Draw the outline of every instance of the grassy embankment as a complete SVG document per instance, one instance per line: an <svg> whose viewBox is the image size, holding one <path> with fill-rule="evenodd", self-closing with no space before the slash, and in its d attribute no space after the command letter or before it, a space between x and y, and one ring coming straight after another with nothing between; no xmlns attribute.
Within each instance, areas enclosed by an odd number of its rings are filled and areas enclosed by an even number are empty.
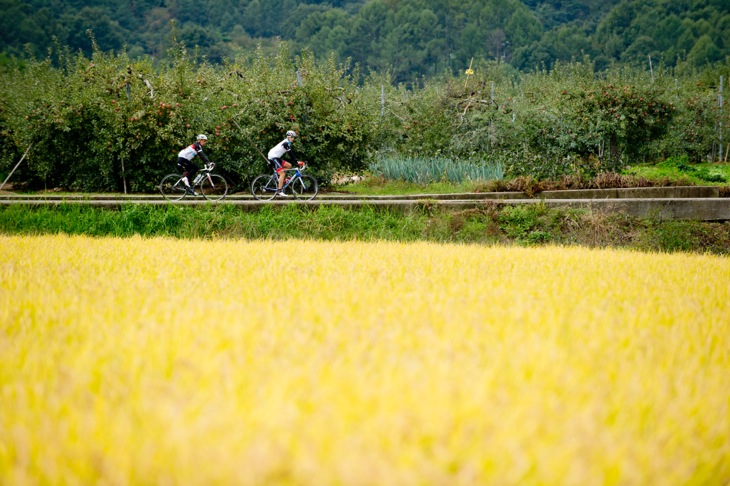
<svg viewBox="0 0 730 486"><path fill-rule="evenodd" d="M228 206L193 207L128 205L116 210L64 205L54 208L0 207L0 234L37 234L60 233L100 236L169 236L181 238L208 238L285 239L418 241L530 245L554 244L635 249L646 251L688 251L730 254L730 223L715 223L692 221L663 221L635 218L619 214L601 214L579 209L550 209L543 205L504 207L494 205L476 209L456 210L438 208L425 200L409 213L367 206L355 209L332 207L309 208L265 206L260 211L244 211ZM688 166L680 162L632 167L623 175L608 174L589 180L572 177L554 181L538 181L524 177L507 181L416 184L368 177L359 182L337 187L338 191L359 194L428 194L461 192L522 191L535 196L542 190L584 188L710 184L702 178L721 176L730 181L730 164L695 164ZM730 194L728 182L714 182L725 196Z"/></svg>
<svg viewBox="0 0 730 486"><path fill-rule="evenodd" d="M424 202L409 213L365 206L357 209L324 206L314 209L297 206L266 206L258 211L242 211L236 207L223 205L202 207L160 206L128 204L117 210L71 205L52 207L0 206L0 234L82 234L96 236L168 236L180 238L223 239L227 238L270 239L362 240L455 242L460 243L533 245L552 244L623 248L651 251L690 251L730 254L730 223L707 223L692 221L662 221L634 218L619 214L606 215L573 209L550 209L543 205L503 207L495 206L457 211L442 209Z"/></svg>

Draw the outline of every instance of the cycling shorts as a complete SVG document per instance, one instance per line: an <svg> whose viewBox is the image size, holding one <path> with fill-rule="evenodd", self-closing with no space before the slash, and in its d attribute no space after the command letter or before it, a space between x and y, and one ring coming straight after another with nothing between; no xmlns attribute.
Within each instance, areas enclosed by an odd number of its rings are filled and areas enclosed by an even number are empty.
<svg viewBox="0 0 730 486"><path fill-rule="evenodd" d="M273 166L277 174L284 170L283 164L283 160L280 158L271 158L273 159L269 159L269 161Z"/></svg>
<svg viewBox="0 0 730 486"><path fill-rule="evenodd" d="M190 160L186 159L183 157L179 157L177 161L178 167L182 168L182 170L190 175L194 175L199 169L199 168L195 163Z"/></svg>

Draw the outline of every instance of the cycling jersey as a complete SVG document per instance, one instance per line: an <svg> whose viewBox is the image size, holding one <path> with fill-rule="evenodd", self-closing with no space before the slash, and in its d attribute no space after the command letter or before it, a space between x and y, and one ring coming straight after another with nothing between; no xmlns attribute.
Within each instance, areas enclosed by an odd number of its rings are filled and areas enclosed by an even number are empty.
<svg viewBox="0 0 730 486"><path fill-rule="evenodd" d="M209 163L207 156L203 153L201 144L198 142L196 142L180 151L178 155L179 158L183 158L190 161L197 155L201 156L205 163Z"/></svg>
<svg viewBox="0 0 730 486"><path fill-rule="evenodd" d="M290 153L292 160L293 158L293 163L297 163L297 158L294 152L291 144L288 139L284 139L284 140L271 149L268 154L268 160L277 160L282 158L286 153Z"/></svg>

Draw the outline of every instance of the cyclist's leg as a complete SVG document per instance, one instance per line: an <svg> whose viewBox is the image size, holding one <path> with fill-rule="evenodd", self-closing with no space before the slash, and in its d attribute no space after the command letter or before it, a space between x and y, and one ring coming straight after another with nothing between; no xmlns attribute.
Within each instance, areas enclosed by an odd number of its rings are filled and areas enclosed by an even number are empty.
<svg viewBox="0 0 730 486"><path fill-rule="evenodd" d="M188 171L189 173L189 178L191 185L192 186L195 179L196 175L200 168L191 160L189 163Z"/></svg>
<svg viewBox="0 0 730 486"><path fill-rule="evenodd" d="M281 163L281 167L278 172L279 179L278 180L278 189L281 190L284 184L285 179L286 177L286 173L285 171L292 168L291 164L287 161L282 160Z"/></svg>
<svg viewBox="0 0 730 486"><path fill-rule="evenodd" d="M190 161L183 157L179 157L177 161L177 165L181 170L183 174L183 181L186 186L191 187L192 177L190 173Z"/></svg>
<svg viewBox="0 0 730 486"><path fill-rule="evenodd" d="M283 179L284 175L282 162L283 162L281 158L272 158L268 160L273 167L273 169L277 175L279 181L277 187L280 190L283 184Z"/></svg>

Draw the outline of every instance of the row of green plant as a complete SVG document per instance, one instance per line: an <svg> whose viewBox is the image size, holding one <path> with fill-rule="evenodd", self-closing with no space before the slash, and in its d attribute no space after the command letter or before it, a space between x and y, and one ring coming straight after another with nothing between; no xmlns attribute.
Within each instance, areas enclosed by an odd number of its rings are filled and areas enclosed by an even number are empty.
<svg viewBox="0 0 730 486"><path fill-rule="evenodd" d="M391 180L400 180L420 184L425 184L442 181L446 181L457 184L467 181L482 181L503 179L504 175L501 165L497 163L493 164L487 163L480 160L455 160L444 157L412 157L382 156L369 165L370 171L375 175Z"/></svg>
<svg viewBox="0 0 730 486"><path fill-rule="evenodd" d="M591 175L619 171L629 163L652 162L671 157L687 157L691 163L704 160L718 152L719 140L730 140L730 111L718 105L718 82L730 79L730 62L700 71L655 70L651 73L620 67L597 76L589 61L557 66L553 70L522 74L501 63L475 64L472 74L432 79L418 87L395 86L387 74L370 75L360 84L357 69L335 63L333 59L318 60L306 51L293 58L283 42L274 58L260 50L245 53L223 65L212 66L179 43L165 65L154 65L151 60L133 61L124 53L104 53L97 49L90 60L59 46L48 59L28 61L0 69L0 141L5 149L0 154L0 175L4 179L28 150L11 180L32 189L61 187L69 190L151 192L162 176L173 168L177 152L203 131L211 138L206 150L232 184L245 183L264 169L265 153L292 128L300 133L296 148L325 186L334 173L359 172L386 156L420 165L426 159L463 167L501 167L505 177L528 176L543 179L569 174ZM441 178L457 177L443 172Z"/></svg>
<svg viewBox="0 0 730 486"><path fill-rule="evenodd" d="M181 207L131 204L112 209L78 205L62 205L55 207L17 205L0 207L0 234L47 234L58 233L124 237L139 235L143 237L281 239L291 238L347 241L354 240L427 241L455 243L534 245L552 244L623 248L647 251L707 252L726 255L730 253L730 223L712 223L692 221L662 221L635 218L619 214L609 215L574 209L551 209L542 204L515 206L491 205L481 209L453 210L437 207L425 201L412 212L404 212L373 206L345 209L335 206L321 206L314 208L293 205L283 206L264 206L256 210L246 211L234 206Z"/></svg>

